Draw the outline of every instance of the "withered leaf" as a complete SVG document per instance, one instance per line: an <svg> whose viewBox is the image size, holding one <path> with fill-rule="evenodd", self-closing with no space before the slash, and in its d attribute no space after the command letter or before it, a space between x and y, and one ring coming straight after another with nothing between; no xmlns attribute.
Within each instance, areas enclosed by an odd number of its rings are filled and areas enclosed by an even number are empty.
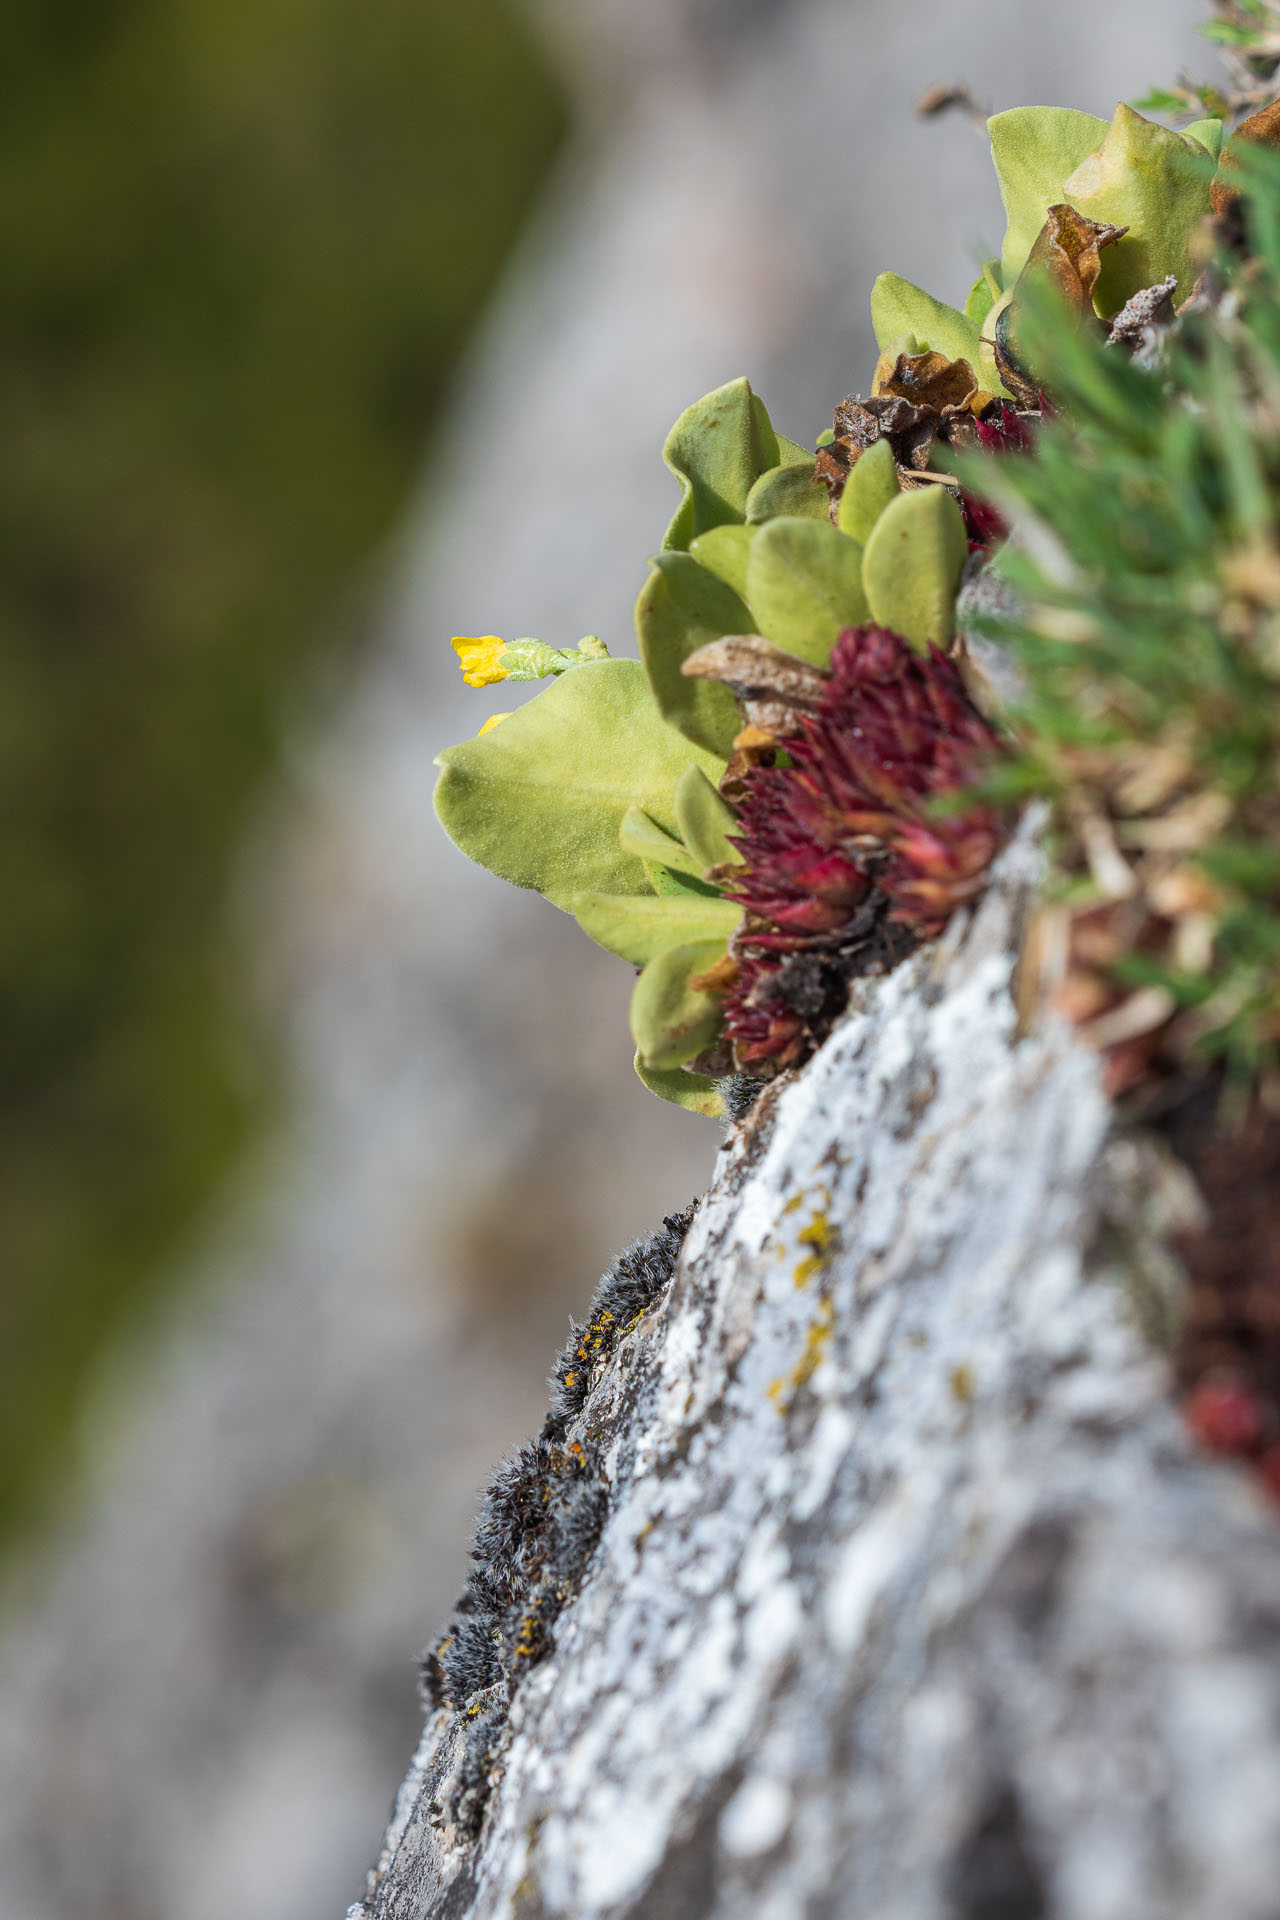
<svg viewBox="0 0 1280 1920"><path fill-rule="evenodd" d="M1093 313L1093 298L1101 267L1101 250L1122 238L1128 230L1125 226L1094 222L1067 203L1051 206L1023 271L1045 273L1074 313L1084 316Z"/></svg>
<svg viewBox="0 0 1280 1920"><path fill-rule="evenodd" d="M758 635L727 635L702 647L684 661L682 671L692 677L716 680L728 686L741 699L750 728L762 729L773 741L799 730L799 715L817 709L826 685L826 677L820 670Z"/></svg>
<svg viewBox="0 0 1280 1920"><path fill-rule="evenodd" d="M1010 300L997 317L994 332L995 356L1001 379L1023 406L1035 407L1041 383L1028 366L1017 342L1018 291L1032 275L1053 285L1071 313L1082 321L1094 321L1093 299L1101 268L1102 250L1120 240L1128 230L1125 226L1092 221L1065 202L1051 206Z"/></svg>
<svg viewBox="0 0 1280 1920"><path fill-rule="evenodd" d="M927 351L917 354L898 353L892 360L886 354L877 366L872 396L891 395L941 413L948 407L962 407L978 389L979 384L971 364L963 359L952 361L938 351Z"/></svg>
<svg viewBox="0 0 1280 1920"><path fill-rule="evenodd" d="M778 739L771 731L754 724L749 724L740 731L734 742L732 754L720 783L721 795L732 805L739 805L749 789L749 776L754 769L761 766L772 766L775 762Z"/></svg>
<svg viewBox="0 0 1280 1920"><path fill-rule="evenodd" d="M1212 209L1215 216L1221 219L1239 199L1241 191L1223 176L1239 164L1234 150L1242 143L1280 150L1280 99L1260 109L1241 123L1235 130L1220 159L1218 176L1213 181L1210 191Z"/></svg>

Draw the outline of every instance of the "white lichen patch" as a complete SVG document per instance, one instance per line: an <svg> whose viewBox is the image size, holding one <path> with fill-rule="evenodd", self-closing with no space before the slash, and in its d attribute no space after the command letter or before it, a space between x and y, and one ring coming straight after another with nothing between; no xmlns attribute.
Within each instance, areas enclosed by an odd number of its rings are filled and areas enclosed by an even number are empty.
<svg viewBox="0 0 1280 1920"><path fill-rule="evenodd" d="M1016 1043L1009 987L1034 847L1015 842L976 917L872 987L804 1073L772 1097L766 1132L724 1155L664 1303L637 1332L625 1379L616 1356L589 1405L611 1408L611 1507L583 1587L556 1621L554 1649L521 1688L481 1840L465 1863L445 1853L425 1813L412 1816L370 1910L374 1920L421 1920L444 1909L470 1920L518 1920L536 1887L538 1920L770 1920L814 1910L936 1920L980 1914L990 1860L1047 1920L1274 1920L1280 1847L1280 1531L1223 1470L1196 1461L1168 1404L1164 1364L1143 1346L1124 1291L1089 1268L1110 1121L1093 1058L1052 1022Z"/></svg>

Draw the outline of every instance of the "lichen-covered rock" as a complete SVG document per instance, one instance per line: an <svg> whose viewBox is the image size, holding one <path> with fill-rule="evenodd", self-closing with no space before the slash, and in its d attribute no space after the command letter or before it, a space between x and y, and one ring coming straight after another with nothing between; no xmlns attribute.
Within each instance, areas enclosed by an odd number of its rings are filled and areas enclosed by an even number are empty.
<svg viewBox="0 0 1280 1920"><path fill-rule="evenodd" d="M898 1920L1178 1920L1274 1920L1280 1883L1280 1530L1249 1483L1196 1455L1168 1398L1168 1369L1156 1345L1176 1279L1162 1237L1189 1217L1188 1183L1142 1143L1116 1136L1093 1057L1053 1022L1020 1036L1011 991L1020 928L1038 863L1027 832L1006 853L984 902L886 980L862 985L849 1017L801 1076L775 1084L731 1135L669 1287L595 1367L592 1391L564 1431L603 1480L607 1511L583 1575L564 1595L544 1652L511 1687L430 1717L365 1902L351 1911L370 1920L623 1920L778 1920L875 1914ZM459 1819L460 1796L480 1780L480 1821Z"/></svg>

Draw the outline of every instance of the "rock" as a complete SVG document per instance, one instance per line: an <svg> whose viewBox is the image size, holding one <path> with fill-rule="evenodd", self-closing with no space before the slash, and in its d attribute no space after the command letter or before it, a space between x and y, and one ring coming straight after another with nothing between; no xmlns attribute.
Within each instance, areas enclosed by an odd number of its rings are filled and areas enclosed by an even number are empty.
<svg viewBox="0 0 1280 1920"><path fill-rule="evenodd" d="M1116 1134L1092 1056L1056 1021L1019 1037L1010 984L1038 855L1025 829L975 912L883 981L862 984L857 1006L803 1073L771 1089L730 1135L667 1292L619 1341L566 1435L607 1490L605 1524L542 1659L483 1697L484 1738L469 1741L467 1708L430 1715L377 1870L353 1920L766 1920L879 1913L897 1920L1274 1920L1280 1883L1280 1527L1242 1476L1196 1455L1169 1398L1169 1371L1127 1282L1169 1261L1158 1241L1187 1203L1174 1176L1162 1204L1135 1174L1135 1143ZM458 1813L466 1781L487 1799L477 1840Z"/></svg>

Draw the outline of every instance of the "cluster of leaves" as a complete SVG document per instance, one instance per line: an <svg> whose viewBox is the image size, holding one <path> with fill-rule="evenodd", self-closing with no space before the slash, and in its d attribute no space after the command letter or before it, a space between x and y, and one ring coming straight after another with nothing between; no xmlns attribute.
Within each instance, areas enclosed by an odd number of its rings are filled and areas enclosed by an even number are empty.
<svg viewBox="0 0 1280 1920"><path fill-rule="evenodd" d="M676 421L664 453L684 495L636 605L641 661L583 659L493 731L444 753L436 806L446 828L467 853L504 878L534 888L575 915L592 939L643 970L631 1007L639 1073L652 1090L706 1113L722 1108L715 1076L683 1070L714 1043L723 1019L723 997L702 979L723 959L741 911L707 874L734 861L735 813L720 791L743 719L730 687L682 671L694 654L724 635L760 634L794 659L822 669L841 631L875 619L921 645L950 639L956 590L968 550L962 514L946 487L902 493L890 454L860 464L832 523L813 454L777 435L747 380L739 379L703 398Z"/></svg>
<svg viewBox="0 0 1280 1920"><path fill-rule="evenodd" d="M1016 719L1021 748L996 777L1002 795L1046 794L1056 802L1062 891L1037 942L1048 985L1107 1052L1115 1091L1150 1078L1153 1067L1217 1055L1236 1079L1253 1082L1274 1068L1280 1035L1280 156L1239 142L1230 181L1216 190L1218 252L1195 299L1165 336L1156 369L1143 368L1077 330L1049 298L1032 296L1023 325L1054 370L1054 393L1064 412L1028 459L1003 464L996 482L1004 509L1025 529L1000 560L1025 609L1005 638L1016 648L1025 681Z"/></svg>
<svg viewBox="0 0 1280 1920"><path fill-rule="evenodd" d="M873 896L894 923L927 937L976 883L1000 838L981 797L949 837L930 824L949 787L973 776L971 715L940 652L953 644L961 576L988 561L1000 520L962 490L954 469L968 448L1019 448L1056 372L1056 342L1035 329L1045 287L1068 299L1076 332L1143 333L1157 310L1190 293L1198 270L1195 239L1209 212L1223 126L1207 120L1179 135L1121 105L1110 124L1066 109L1018 109L991 120L992 152L1009 221L1001 258L987 261L960 309L889 273L876 281L872 305L880 357L868 399L846 398L813 454L778 435L745 379L716 390L680 416L664 449L683 496L636 605L640 663L557 654L554 685L481 738L445 752L436 805L447 830L472 858L574 913L591 937L642 970L631 1005L639 1074L656 1093L708 1113L721 1108L720 1074L790 1065L809 1043L790 1018L830 989L809 971L779 1014L773 969L788 925L835 948L857 946ZM849 758L861 700L882 703L875 752ZM502 642L455 642L486 672L503 668ZM890 963L903 944L876 936L872 965ZM902 670L911 651L933 661L928 674ZM937 718L956 741L957 752L938 751ZM766 898L799 917L771 921ZM963 885L948 863L963 846Z"/></svg>

